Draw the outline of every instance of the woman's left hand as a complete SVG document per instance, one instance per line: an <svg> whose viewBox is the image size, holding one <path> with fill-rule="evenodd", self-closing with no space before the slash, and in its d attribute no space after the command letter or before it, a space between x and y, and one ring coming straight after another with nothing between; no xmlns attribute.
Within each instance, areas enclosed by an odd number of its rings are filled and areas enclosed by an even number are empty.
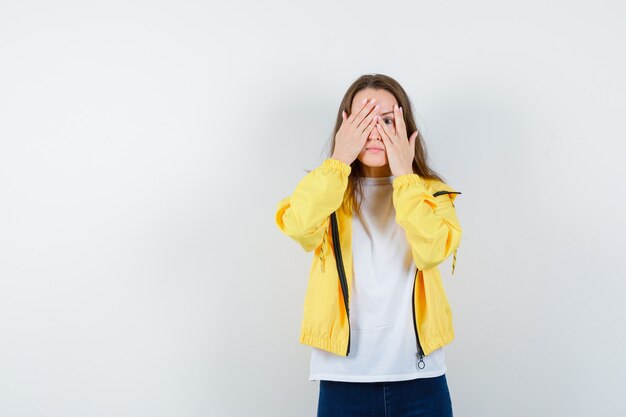
<svg viewBox="0 0 626 417"><path fill-rule="evenodd" d="M415 141L418 134L417 130L407 139L406 127L403 116L403 112L399 109L398 105L394 105L394 115L395 131L384 123L380 123L381 119L378 115L376 127L382 138L385 148L392 175L397 176L413 173L412 167L415 151Z"/></svg>

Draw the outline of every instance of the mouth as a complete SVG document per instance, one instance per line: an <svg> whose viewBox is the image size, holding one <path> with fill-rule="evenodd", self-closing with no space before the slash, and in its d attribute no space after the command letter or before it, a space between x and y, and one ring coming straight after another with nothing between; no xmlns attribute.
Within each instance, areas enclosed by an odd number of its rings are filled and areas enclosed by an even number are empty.
<svg viewBox="0 0 626 417"><path fill-rule="evenodd" d="M371 152L376 153L384 151L384 149L382 148L366 148L366 152L367 151Z"/></svg>

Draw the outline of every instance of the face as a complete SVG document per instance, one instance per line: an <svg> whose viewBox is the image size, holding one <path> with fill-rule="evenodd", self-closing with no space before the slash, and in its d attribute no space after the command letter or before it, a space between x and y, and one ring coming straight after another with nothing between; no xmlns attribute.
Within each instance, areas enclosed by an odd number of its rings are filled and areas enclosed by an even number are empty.
<svg viewBox="0 0 626 417"><path fill-rule="evenodd" d="M370 133L362 150L359 154L357 158L360 162L366 176L373 177L391 176L392 174L389 166L384 144L377 128L374 128ZM359 91L354 97L352 103L351 114L359 110L361 101L365 98L370 99L375 98L378 105L379 103L378 115L382 118L381 123L383 123L395 133L395 124L393 106L398 103L394 95L383 89L374 89L368 88Z"/></svg>

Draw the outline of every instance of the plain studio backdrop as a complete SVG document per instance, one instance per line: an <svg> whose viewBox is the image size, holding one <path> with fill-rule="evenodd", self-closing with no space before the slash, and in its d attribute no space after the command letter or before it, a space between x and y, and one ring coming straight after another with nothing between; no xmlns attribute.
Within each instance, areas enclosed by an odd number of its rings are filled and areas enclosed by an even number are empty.
<svg viewBox="0 0 626 417"><path fill-rule="evenodd" d="M280 232L273 221L277 201L291 193L302 176L325 160L340 100L351 82L364 73L382 73L396 78L408 92L434 166L460 194L455 204L464 232L453 276L450 257L440 267L454 316L456 339L446 348L449 386L456 416L626 416L624 400L626 292L624 117L626 109L625 6L619 1L522 1L292 2L108 1L1 1L0 8L0 417L180 417L315 416L319 382L308 381L310 348L298 343L304 295L312 256Z"/></svg>

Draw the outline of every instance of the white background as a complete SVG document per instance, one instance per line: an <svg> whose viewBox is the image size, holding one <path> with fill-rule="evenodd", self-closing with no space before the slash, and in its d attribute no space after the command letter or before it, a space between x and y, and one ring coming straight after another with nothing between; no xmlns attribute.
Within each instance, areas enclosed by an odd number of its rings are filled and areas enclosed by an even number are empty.
<svg viewBox="0 0 626 417"><path fill-rule="evenodd" d="M456 416L625 416L624 389L626 211L624 145L626 8L620 1L523 1L291 2L109 1L0 1L0 417L315 416L319 383L308 381L309 347L297 343L311 255L279 232L274 222L275 203L290 193L304 174L324 160L341 97L353 80L364 73L382 73L397 79L409 94L434 167L461 193L455 204L464 231L454 276L450 274L451 258L440 267L453 311L457 339L447 348L448 380Z"/></svg>

